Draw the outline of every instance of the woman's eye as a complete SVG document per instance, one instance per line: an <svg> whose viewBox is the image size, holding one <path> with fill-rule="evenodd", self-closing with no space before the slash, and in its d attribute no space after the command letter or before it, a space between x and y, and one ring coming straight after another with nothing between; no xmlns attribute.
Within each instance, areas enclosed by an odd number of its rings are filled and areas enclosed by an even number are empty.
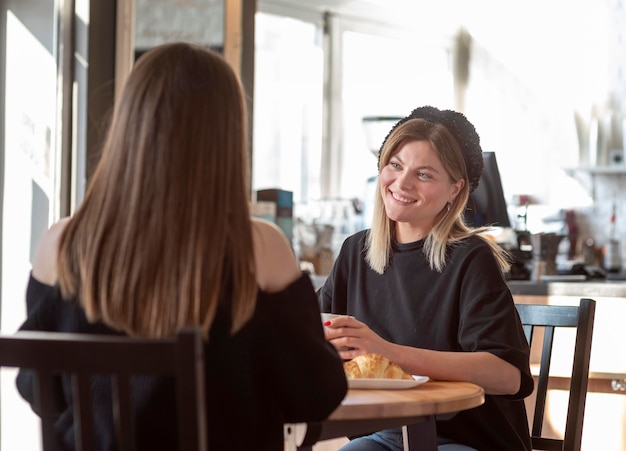
<svg viewBox="0 0 626 451"><path fill-rule="evenodd" d="M400 164L396 162L389 162L390 166L396 169L400 168Z"/></svg>
<svg viewBox="0 0 626 451"><path fill-rule="evenodd" d="M431 179L432 177L428 174L424 172L418 172L417 174L418 178L425 179Z"/></svg>

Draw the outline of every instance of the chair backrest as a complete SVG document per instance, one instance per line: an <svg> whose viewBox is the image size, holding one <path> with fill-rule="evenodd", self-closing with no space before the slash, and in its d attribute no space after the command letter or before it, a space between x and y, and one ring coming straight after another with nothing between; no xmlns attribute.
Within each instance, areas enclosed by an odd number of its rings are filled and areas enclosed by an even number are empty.
<svg viewBox="0 0 626 451"><path fill-rule="evenodd" d="M58 414L52 386L55 377L62 373L71 375L72 392L75 418L75 441L77 451L94 450L94 430L91 386L91 374L111 374L112 409L118 450L135 450L132 408L131 377L135 375L173 376L176 384L177 414L179 437L179 449L187 451L204 451L208 450L206 423L203 340L197 329L187 329L170 339L139 339L122 336L105 336L78 334L18 331L15 335L0 336L0 366L32 369L34 376L34 397L41 420L43 450L56 451L57 443L54 428L54 422Z"/></svg>
<svg viewBox="0 0 626 451"><path fill-rule="evenodd" d="M590 299L581 299L578 306L545 305L529 304L516 304L517 309L528 341L532 346L533 333L540 327L544 333L539 372L536 387L536 399L531 431L533 449L540 450L552 450L579 451L581 446L584 412L588 383L588 377L595 309L595 301ZM549 378L549 374L555 329L561 327L576 328L573 356L565 430L563 439L542 437L542 432ZM559 349L560 353L568 350Z"/></svg>

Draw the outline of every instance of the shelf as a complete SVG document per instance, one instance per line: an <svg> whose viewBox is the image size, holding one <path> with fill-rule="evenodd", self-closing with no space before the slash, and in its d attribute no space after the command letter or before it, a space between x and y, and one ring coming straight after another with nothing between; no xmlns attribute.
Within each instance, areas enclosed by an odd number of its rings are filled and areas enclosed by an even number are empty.
<svg viewBox="0 0 626 451"><path fill-rule="evenodd" d="M610 166L607 165L603 166L584 166L564 168L565 173L579 181L588 191L590 194L592 199L596 200L596 178L599 176L619 176L626 175L626 165L616 165Z"/></svg>

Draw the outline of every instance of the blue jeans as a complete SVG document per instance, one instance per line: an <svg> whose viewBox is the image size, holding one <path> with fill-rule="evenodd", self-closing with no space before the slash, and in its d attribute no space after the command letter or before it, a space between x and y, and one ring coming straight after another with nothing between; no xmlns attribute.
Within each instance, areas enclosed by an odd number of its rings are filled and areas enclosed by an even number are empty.
<svg viewBox="0 0 626 451"><path fill-rule="evenodd" d="M342 447L339 451L403 451L402 429L390 429L381 431L354 439ZM437 437L438 451L476 451L475 449L468 446L457 443L449 439L442 437Z"/></svg>

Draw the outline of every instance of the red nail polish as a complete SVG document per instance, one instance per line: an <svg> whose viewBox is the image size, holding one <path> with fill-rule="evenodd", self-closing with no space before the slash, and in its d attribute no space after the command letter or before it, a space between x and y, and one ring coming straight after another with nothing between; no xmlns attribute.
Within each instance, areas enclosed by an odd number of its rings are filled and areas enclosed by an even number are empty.
<svg viewBox="0 0 626 451"><path fill-rule="evenodd" d="M322 324L325 326L329 326L331 323L331 321L329 320L326 321Z"/></svg>

